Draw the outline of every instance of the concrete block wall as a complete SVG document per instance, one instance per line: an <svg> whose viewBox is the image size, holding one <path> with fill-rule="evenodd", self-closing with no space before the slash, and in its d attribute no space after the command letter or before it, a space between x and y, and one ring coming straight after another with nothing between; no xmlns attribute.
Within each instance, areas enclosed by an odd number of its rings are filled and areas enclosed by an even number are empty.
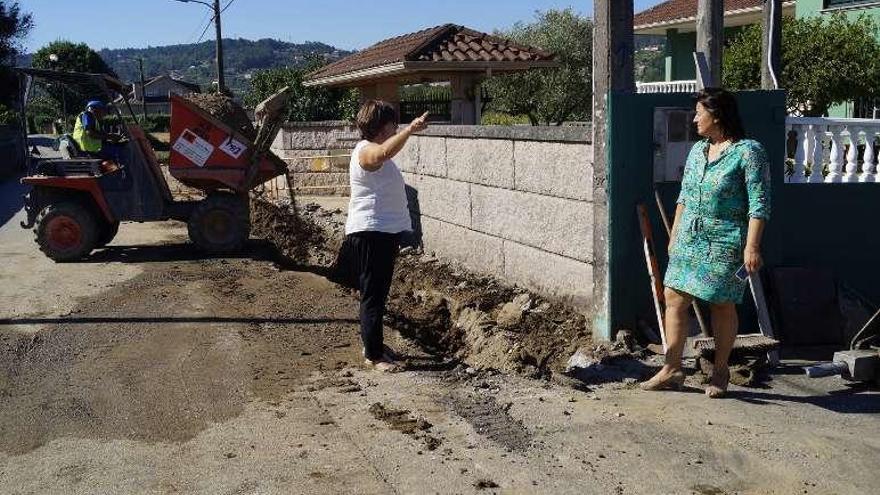
<svg viewBox="0 0 880 495"><path fill-rule="evenodd" d="M295 193L299 195L336 195L345 196L349 195L348 176L348 169L350 152L359 139L359 133L352 123L343 121L324 121L320 122L289 122L285 123L275 140L272 149L278 156L285 160L293 173Z"/></svg>
<svg viewBox="0 0 880 495"><path fill-rule="evenodd" d="M476 271L491 274L589 311L593 290L593 190L592 147L589 129L582 127L558 128L522 127L433 126L421 134L413 136L395 159L410 189L411 207L420 219L422 244L427 252L458 261Z"/></svg>

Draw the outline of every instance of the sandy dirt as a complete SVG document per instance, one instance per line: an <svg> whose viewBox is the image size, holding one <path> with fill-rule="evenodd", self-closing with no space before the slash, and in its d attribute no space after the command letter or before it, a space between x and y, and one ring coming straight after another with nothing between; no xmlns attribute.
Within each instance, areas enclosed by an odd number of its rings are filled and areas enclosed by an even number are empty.
<svg viewBox="0 0 880 495"><path fill-rule="evenodd" d="M764 389L733 388L730 400L708 401L692 378L685 393L644 393L625 380L592 383L578 390L515 371L480 369L463 362L452 352L432 348L391 328L386 341L406 358L408 371L385 375L363 368L357 328L357 303L350 293L324 279L318 266L276 264L276 248L254 239L241 256L200 258L185 240L185 227L179 224L124 224L116 241L81 264L54 264L40 255L27 232L17 227L18 213L0 229L0 494L153 493L265 494L270 493L530 493L871 494L880 481L876 466L880 451L880 395L833 378L809 382L791 362L774 373ZM492 317L507 295L485 306Z"/></svg>
<svg viewBox="0 0 880 495"><path fill-rule="evenodd" d="M252 123L243 107L230 98L216 93L191 93L185 96L185 97L192 102L249 139L254 140L256 136L256 131Z"/></svg>

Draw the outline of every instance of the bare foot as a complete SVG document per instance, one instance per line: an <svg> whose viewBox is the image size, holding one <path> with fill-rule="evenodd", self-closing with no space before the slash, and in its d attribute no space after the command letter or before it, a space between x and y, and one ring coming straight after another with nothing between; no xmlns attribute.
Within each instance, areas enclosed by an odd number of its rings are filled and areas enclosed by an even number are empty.
<svg viewBox="0 0 880 495"><path fill-rule="evenodd" d="M724 368L723 370L717 369L713 370L710 380L710 384L706 387L705 392L708 397L713 398L723 398L726 394L730 377L730 373L729 368Z"/></svg>

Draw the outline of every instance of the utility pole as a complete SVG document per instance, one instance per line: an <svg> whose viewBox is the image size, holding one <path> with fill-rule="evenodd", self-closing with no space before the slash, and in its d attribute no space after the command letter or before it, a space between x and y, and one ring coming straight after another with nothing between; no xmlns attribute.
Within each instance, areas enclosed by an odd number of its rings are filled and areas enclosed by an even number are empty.
<svg viewBox="0 0 880 495"><path fill-rule="evenodd" d="M594 328L597 338L608 340L612 339L609 276L607 271L608 249L608 227L610 223L607 184L608 166L606 154L607 126L607 93L612 92L635 92L634 71L633 0L596 0L594 1L592 102L593 164L593 234L594 270L593 303L597 318Z"/></svg>
<svg viewBox="0 0 880 495"><path fill-rule="evenodd" d="M708 70L704 81L706 86L716 87L720 86L721 80L723 25L723 0L698 0L697 23L697 38L696 51L704 54Z"/></svg>
<svg viewBox="0 0 880 495"><path fill-rule="evenodd" d="M782 9L781 0L764 0L763 13L762 47L761 84L762 89L778 89L778 78L781 73L781 33Z"/></svg>
<svg viewBox="0 0 880 495"><path fill-rule="evenodd" d="M223 62L222 41L221 27L220 4L219 0L214 0L213 8L216 33L216 62L218 86L218 92L225 93L224 68Z"/></svg>
<svg viewBox="0 0 880 495"><path fill-rule="evenodd" d="M145 84L145 80L143 66L143 58L139 56L138 60L139 64L140 78L141 89L142 111L142 116L145 123L147 117L146 104Z"/></svg>
<svg viewBox="0 0 880 495"><path fill-rule="evenodd" d="M218 92L225 93L226 89L224 75L224 69L222 45L221 18L220 0L213 0L213 4L200 0L174 0L183 3L200 3L213 11L213 20L215 25L216 37L216 62L217 76Z"/></svg>

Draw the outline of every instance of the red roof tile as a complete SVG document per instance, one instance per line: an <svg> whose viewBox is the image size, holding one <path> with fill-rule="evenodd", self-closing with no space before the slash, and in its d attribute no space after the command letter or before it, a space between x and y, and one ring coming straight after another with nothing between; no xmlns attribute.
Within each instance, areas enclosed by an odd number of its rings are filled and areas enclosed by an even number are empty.
<svg viewBox="0 0 880 495"><path fill-rule="evenodd" d="M668 0L635 15L634 20L634 26L637 27L661 23L671 22L676 20L694 18L697 14L697 0ZM763 0L724 0L724 7L725 13L738 10L749 8L759 7L763 5Z"/></svg>
<svg viewBox="0 0 880 495"><path fill-rule="evenodd" d="M542 61L553 60L553 55L544 51L453 24L447 24L385 40L354 54L332 63L308 75L308 79L315 79L336 76L347 73L394 63L409 61L471 61L498 62Z"/></svg>

